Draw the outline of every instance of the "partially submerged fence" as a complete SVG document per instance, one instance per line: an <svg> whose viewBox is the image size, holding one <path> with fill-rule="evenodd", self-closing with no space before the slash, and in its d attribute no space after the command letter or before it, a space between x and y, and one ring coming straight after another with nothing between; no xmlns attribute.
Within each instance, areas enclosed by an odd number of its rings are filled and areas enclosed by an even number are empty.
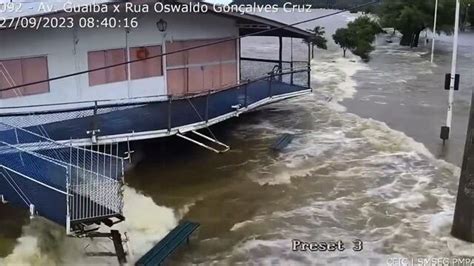
<svg viewBox="0 0 474 266"><path fill-rule="evenodd" d="M82 223L99 222L103 219L122 215L123 199L122 195L124 170L123 159L111 154L118 151L118 147L114 145L101 146L97 149L91 148L79 148L65 145L36 133L0 122L0 194L4 196L6 200L28 208L34 208L39 214L66 227L69 233L73 233L75 226Z"/></svg>

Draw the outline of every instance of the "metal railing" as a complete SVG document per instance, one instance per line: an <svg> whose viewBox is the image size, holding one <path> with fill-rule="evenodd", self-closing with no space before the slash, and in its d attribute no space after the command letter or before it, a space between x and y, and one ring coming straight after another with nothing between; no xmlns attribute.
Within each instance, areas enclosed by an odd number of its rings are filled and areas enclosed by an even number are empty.
<svg viewBox="0 0 474 266"><path fill-rule="evenodd" d="M14 110L28 107L0 108L0 121L19 127L26 128L35 131L32 127L77 119L88 120L83 124L89 128L81 128L81 132L75 132L67 133L67 139L50 136L55 140L67 141L70 137L74 139L83 139L92 138L91 134L85 132L99 133L98 136L105 136L116 135L131 132L140 132L162 130L167 130L170 135L175 129L186 125L200 123L211 124L211 120L223 114L211 111L216 103L215 97L225 94L235 102L233 107L228 106L226 113L231 113L246 108L253 108L255 103L287 92L281 89L283 85L291 85L286 88L294 91L309 90L310 68L306 62L298 61L290 62L284 61L282 69L274 69L276 61L244 58L242 62L248 60L255 67L241 67L250 69L249 75L242 73L242 78L239 83L222 88L178 95L159 95L154 97L82 102L75 104L85 107L75 107L74 103L62 104L52 104L29 107L39 109L50 109L46 111L39 111L19 112ZM145 107L154 108L158 106L167 106L160 109L160 120L167 120L154 124L152 129L150 123L146 125L151 128L144 128L127 126L120 132L112 132L104 128L109 121L103 117L109 113L120 111L133 112L133 108ZM175 103L183 107L183 102L192 111L191 118L186 123L179 121L175 115ZM158 119L156 111L153 117L137 117L136 122L146 119L152 123ZM49 134L55 134L54 130L49 130Z"/></svg>
<svg viewBox="0 0 474 266"><path fill-rule="evenodd" d="M118 144L110 144L108 145L98 145L87 148L77 148L69 147L70 168L71 170L68 185L69 191L72 195L69 201L70 217L70 222L76 222L113 216L117 214L122 214L123 202L124 167L123 158L110 154L118 153Z"/></svg>
<svg viewBox="0 0 474 266"><path fill-rule="evenodd" d="M122 191L124 182L124 166L123 159L111 153L119 153L116 145L99 146L87 148L79 148L65 145L36 133L0 122L0 165L7 174L3 173L3 177L12 185L11 189L24 191L19 198L24 198L24 194L30 194L29 203L35 205L38 210L48 209L45 214L46 218L56 218L62 216L61 209L65 209L64 218L66 228L70 234L71 224L85 220L90 220L117 215L122 215L123 201ZM15 185L15 178L25 177L29 181L40 185L46 189L67 195L64 205L58 202L46 202L42 199L32 199L35 194L28 185ZM53 212L46 204L57 205L58 214ZM16 177L11 179L11 173Z"/></svg>
<svg viewBox="0 0 474 266"><path fill-rule="evenodd" d="M295 75L291 73L292 72L298 72L301 70L309 70L308 61L283 61L267 59L255 58L241 57L241 80L253 79L261 77L267 75L271 75L272 71L269 71L269 69L279 68L281 63L281 72L290 72L290 74L283 81L293 85L295 84L295 80L302 85L307 85L307 81L303 81L303 84L301 79L295 79Z"/></svg>

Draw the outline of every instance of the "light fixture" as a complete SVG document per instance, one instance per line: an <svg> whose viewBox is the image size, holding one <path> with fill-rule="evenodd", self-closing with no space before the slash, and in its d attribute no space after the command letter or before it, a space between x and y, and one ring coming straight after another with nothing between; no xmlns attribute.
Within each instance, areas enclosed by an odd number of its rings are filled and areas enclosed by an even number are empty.
<svg viewBox="0 0 474 266"><path fill-rule="evenodd" d="M165 32L167 29L167 22L165 20L161 19L156 23L156 24L159 31L161 32Z"/></svg>

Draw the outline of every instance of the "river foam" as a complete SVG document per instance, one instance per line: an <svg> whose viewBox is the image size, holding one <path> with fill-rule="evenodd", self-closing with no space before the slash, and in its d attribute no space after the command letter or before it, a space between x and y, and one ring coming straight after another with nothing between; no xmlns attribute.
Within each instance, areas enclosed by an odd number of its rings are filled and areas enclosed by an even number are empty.
<svg viewBox="0 0 474 266"><path fill-rule="evenodd" d="M93 240L72 238L66 236L63 228L49 222L41 218L34 218L29 224L24 226L22 236L17 240L17 244L12 253L1 261L0 265L13 266L19 265L30 266L79 265L116 265L116 258L105 258L87 257L84 252L114 251L113 245L110 240L98 239ZM129 258L131 262L135 261L147 251L177 225L178 221L177 216L172 209L156 205L152 199L129 187L125 187L124 194L124 214L127 220L115 227L123 234L122 239L128 238L128 243L126 247L131 255ZM108 228L101 228L103 232Z"/></svg>
<svg viewBox="0 0 474 266"><path fill-rule="evenodd" d="M390 258L408 258L430 254L438 256L472 256L472 246L455 239L449 233L452 221L457 184L460 171L459 167L438 159L422 144L402 132L391 129L385 122L363 118L345 111L340 102L353 97L357 92L357 83L353 76L359 72L372 70L361 62L325 54L323 62L317 60L312 74L316 94L275 105L267 108L281 112L279 117L262 118L262 122L241 128L237 135L246 136L263 136L264 139L275 139L278 135L289 132L295 135L293 142L276 158L272 155L262 158L258 168L248 175L251 180L262 186L292 187L292 202L281 205L282 210L262 213L248 220L232 225L231 232L254 232L258 229L260 233L242 240L227 256L226 262L243 262L244 258L258 264L304 264L319 261L324 264L352 265L383 264ZM332 241L341 240L350 244L353 239L363 239L365 246L363 252L357 253L349 251L342 254L331 253L291 252L291 238L309 241ZM285 112L292 113L287 116L281 114ZM423 69L423 74L431 71ZM293 117L290 122L285 117ZM250 130L254 134L245 134Z"/></svg>

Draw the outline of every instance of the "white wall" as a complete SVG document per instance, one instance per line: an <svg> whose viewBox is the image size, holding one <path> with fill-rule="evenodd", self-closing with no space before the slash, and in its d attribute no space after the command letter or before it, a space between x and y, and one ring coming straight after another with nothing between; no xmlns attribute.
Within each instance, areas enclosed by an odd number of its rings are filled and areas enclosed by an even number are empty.
<svg viewBox="0 0 474 266"><path fill-rule="evenodd" d="M94 29L56 29L28 30L8 30L0 31L0 60L43 55L47 55L50 78L88 69L87 51L153 45L162 45L164 38L169 41L216 38L224 38L238 35L238 30L233 20L210 14L150 14L139 15L139 28L130 30L128 34L125 29L108 29L104 28ZM166 95L166 85L165 76L107 84L89 87L88 74L50 82L50 93L5 99L0 99L0 107L18 106L100 100L110 100L127 98ZM161 18L168 22L168 29L166 34L158 31L155 23ZM164 76L167 71L163 70Z"/></svg>

